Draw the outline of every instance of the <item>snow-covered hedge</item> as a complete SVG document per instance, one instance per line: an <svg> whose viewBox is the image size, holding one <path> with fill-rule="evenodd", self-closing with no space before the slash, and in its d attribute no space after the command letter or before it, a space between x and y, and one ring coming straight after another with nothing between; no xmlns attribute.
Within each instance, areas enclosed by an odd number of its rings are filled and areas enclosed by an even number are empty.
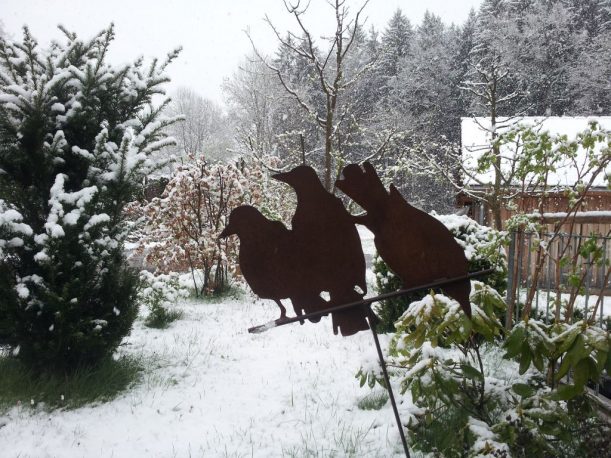
<svg viewBox="0 0 611 458"><path fill-rule="evenodd" d="M587 380L596 381L609 363L610 338L607 332L583 321L570 325L563 323L549 325L532 319L518 323L512 331L505 331L498 317L505 308L503 298L490 286L473 281L471 299L473 317L467 318L456 301L439 294L430 294L412 304L398 320L388 350L393 385L400 386L404 399L412 448L439 456L576 456L587 445L596 450L608 441L608 429L590 408L583 393ZM366 361L357 375L363 385L368 382L371 387L383 382L378 368ZM570 381L565 380L570 370L573 375Z"/></svg>
<svg viewBox="0 0 611 458"><path fill-rule="evenodd" d="M466 257L469 262L469 268L471 272L495 267L495 273L482 280L503 294L507 286L507 261L503 246L507 239L507 234L477 223L477 222L465 215L439 215L432 211L431 215L438 219L454 235L455 239L463 248Z"/></svg>

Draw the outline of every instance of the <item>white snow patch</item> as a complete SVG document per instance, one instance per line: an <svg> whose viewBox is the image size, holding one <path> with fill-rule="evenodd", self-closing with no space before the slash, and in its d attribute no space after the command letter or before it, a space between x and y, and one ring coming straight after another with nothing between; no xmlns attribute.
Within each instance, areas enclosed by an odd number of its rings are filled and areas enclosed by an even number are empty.
<svg viewBox="0 0 611 458"><path fill-rule="evenodd" d="M30 293L29 289L22 283L17 283L15 287L15 289L18 295L21 299L26 299L29 297Z"/></svg>
<svg viewBox="0 0 611 458"><path fill-rule="evenodd" d="M7 423L0 431L3 456L60 456L67 458L89 456L154 457L175 456L254 456L259 457L304 456L314 448L317 456L348 456L352 443L356 448L351 456L368 457L399 457L403 456L390 402L380 410L360 410L357 402L371 392L367 387L361 389L355 375L364 359L376 362L376 352L369 331L345 338L333 335L330 317L324 317L320 323L293 324L273 329L261 334L248 334L247 328L278 318L278 307L271 301L261 301L247 295L241 301L229 300L218 304L183 301L179 305L185 316L165 330L148 329L140 319L117 355L143 356L148 365L141 381L127 392L111 402L69 410L48 411L15 406L6 413ZM398 396L400 413L405 422L416 413L408 396ZM386 347L388 339L382 334L381 342Z"/></svg>

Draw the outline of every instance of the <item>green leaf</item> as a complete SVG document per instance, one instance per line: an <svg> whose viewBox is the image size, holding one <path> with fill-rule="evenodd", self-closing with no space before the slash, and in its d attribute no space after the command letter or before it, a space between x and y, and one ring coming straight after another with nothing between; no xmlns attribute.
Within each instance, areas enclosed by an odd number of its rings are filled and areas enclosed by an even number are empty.
<svg viewBox="0 0 611 458"><path fill-rule="evenodd" d="M484 376L481 372L470 365L463 362L460 366L463 374L466 377L473 380L482 381L484 380Z"/></svg>
<svg viewBox="0 0 611 458"><path fill-rule="evenodd" d="M513 329L508 337L505 342L504 346L506 350L505 358L513 358L521 353L521 347L524 340L525 331L523 327L519 326Z"/></svg>
<svg viewBox="0 0 611 458"><path fill-rule="evenodd" d="M551 398L555 400L569 400L582 393L582 389L573 385L561 385L552 393Z"/></svg>
<svg viewBox="0 0 611 458"><path fill-rule="evenodd" d="M555 380L560 380L567 373L571 366L571 359L565 357L562 361L560 366L555 376Z"/></svg>
<svg viewBox="0 0 611 458"><path fill-rule="evenodd" d="M540 347L539 345L534 353L533 351L532 361L535 367L541 372L543 372L544 368L544 361L542 352Z"/></svg>
<svg viewBox="0 0 611 458"><path fill-rule="evenodd" d="M573 382L576 387L583 389L589 378L590 370L588 362L589 358L586 358L579 361L575 366L573 372Z"/></svg>
<svg viewBox="0 0 611 458"><path fill-rule="evenodd" d="M564 340L558 349L558 351L560 354L564 353L572 346L575 341L576 337L580 334L580 329L577 327L573 327L568 333Z"/></svg>
<svg viewBox="0 0 611 458"><path fill-rule="evenodd" d="M423 344L425 340L426 335L425 330L424 328L420 328L416 331L416 335L414 341L414 348L420 348Z"/></svg>
<svg viewBox="0 0 611 458"><path fill-rule="evenodd" d="M589 379L595 381L599 379L601 374L602 373L598 370L598 366L596 360L591 356L589 356L586 360L588 367L588 369Z"/></svg>
<svg viewBox="0 0 611 458"><path fill-rule="evenodd" d="M367 377L366 376L362 371L359 371L359 373L357 373L356 378L359 378L359 383L361 388L365 385Z"/></svg>
<svg viewBox="0 0 611 458"><path fill-rule="evenodd" d="M525 373L528 369L530 365L532 358L532 354L527 342L524 340L522 347L522 352L520 356L519 365L519 374L521 375Z"/></svg>
<svg viewBox="0 0 611 458"><path fill-rule="evenodd" d="M528 397L532 396L535 392L534 388L527 384L520 383L512 384L512 388L514 392L522 397Z"/></svg>
<svg viewBox="0 0 611 458"><path fill-rule="evenodd" d="M376 379L374 375L373 377L373 374L370 374L368 378L368 386L372 389L373 389L376 383Z"/></svg>
<svg viewBox="0 0 611 458"><path fill-rule="evenodd" d="M590 354L590 351L586 348L585 344L585 340L582 334L579 334L575 339L574 345L566 352L566 357L572 359L570 360L574 363L584 358Z"/></svg>
<svg viewBox="0 0 611 458"><path fill-rule="evenodd" d="M609 352L602 351L598 351L597 353L596 351L596 365L597 373L600 374L603 370L608 359Z"/></svg>

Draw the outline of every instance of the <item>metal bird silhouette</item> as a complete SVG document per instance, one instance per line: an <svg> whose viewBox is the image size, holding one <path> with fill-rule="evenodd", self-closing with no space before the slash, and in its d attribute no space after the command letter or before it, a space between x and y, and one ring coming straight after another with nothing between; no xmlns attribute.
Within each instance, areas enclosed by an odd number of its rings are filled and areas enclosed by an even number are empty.
<svg viewBox="0 0 611 458"><path fill-rule="evenodd" d="M280 300L288 298L297 287L292 276L284 274L293 271L295 267L295 260L292 255L291 244L291 233L282 223L275 221L270 221L255 208L251 206L239 206L232 210L229 217L229 222L219 237L223 238L236 234L240 240L239 262L242 274L254 293L262 298L274 300L280 308L281 314L279 320L286 318L286 309Z"/></svg>
<svg viewBox="0 0 611 458"><path fill-rule="evenodd" d="M445 226L435 218L409 204L391 183L389 192L385 188L370 162L365 162L362 168L356 164L351 164L345 167L342 172L343 178L336 181L336 186L368 212L363 216L355 218L357 222L364 225L372 231L375 237L374 241L379 254L387 264L401 279L406 289L433 281L463 276L468 274L468 264L463 250ZM448 295L457 300L466 314L471 317L471 311L469 299L470 283L467 279L460 282L444 286L443 291Z"/></svg>
<svg viewBox="0 0 611 458"><path fill-rule="evenodd" d="M286 309L281 299L290 299L296 314L301 315L304 309L308 312L328 308L327 302L317 293L313 293L307 282L307 267L299 257L299 242L295 240L294 233L286 228L281 222L269 220L254 207L245 205L237 207L230 213L229 222L219 237L223 238L236 234L240 240L239 262L242 274L255 294L262 298L274 300L282 313L276 322L281 322L286 319ZM320 316L309 320L318 323Z"/></svg>
<svg viewBox="0 0 611 458"><path fill-rule="evenodd" d="M292 221L292 231L294 235L295 250L306 269L300 270L311 294L329 293L329 298L326 308L360 300L366 292L366 282L365 278L366 266L359 235L351 215L345 209L340 199L325 190L315 171L310 167L301 165L288 172L277 174L272 177L286 183L295 190L297 197L297 206ZM351 335L361 330L370 329L366 320L368 310L364 309L332 313L334 334L340 331L343 336ZM296 309L303 306L305 312L315 311L314 307L305 303L293 303Z"/></svg>
<svg viewBox="0 0 611 458"><path fill-rule="evenodd" d="M220 236L237 235L240 239L239 261L242 273L255 294L262 298L274 300L279 306L281 314L276 324L297 319L287 319L283 299L290 299L297 317L312 313L316 315L309 320L317 322L327 309L348 304L354 305L331 312L334 332L347 336L369 328L368 319L373 319L366 301L361 301L366 293L365 260L355 223L366 225L374 234L377 251L391 269L402 279L405 289L439 281L467 277L468 265L463 251L451 234L438 220L410 205L393 186L387 191L370 162L362 165L351 164L345 167L336 186L367 211L365 215L356 217L347 212L340 199L325 190L314 170L306 166L300 166L288 172L274 175L274 178L291 186L297 194L297 204L290 231L280 222L268 220L253 206L236 207L230 214L227 226ZM467 315L471 315L469 299L470 284L468 280L455 280L442 288L445 293L457 300Z"/></svg>

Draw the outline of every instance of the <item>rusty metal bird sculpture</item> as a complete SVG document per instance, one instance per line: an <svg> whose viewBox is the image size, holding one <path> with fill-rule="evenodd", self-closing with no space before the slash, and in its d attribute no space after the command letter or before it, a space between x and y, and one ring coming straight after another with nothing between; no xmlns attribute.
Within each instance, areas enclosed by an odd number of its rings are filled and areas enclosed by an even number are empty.
<svg viewBox="0 0 611 458"><path fill-rule="evenodd" d="M290 231L282 223L268 220L256 208L249 206L236 207L231 213L226 227L220 236L237 235L240 239L239 263L245 279L258 296L276 301L282 314L278 320L250 328L248 332L257 332L307 319L318 321L321 316L331 313L334 333L346 336L367 329L371 329L405 454L409 458L409 451L380 344L375 329L375 317L370 305L374 302L439 287L458 302L467 315L472 316L469 300L470 279L489 274L493 269L469 274L467 260L461 247L441 222L409 204L392 184L387 191L370 162L365 162L362 167L356 164L347 165L335 185L367 212L361 216L351 216L337 197L325 190L314 170L306 166L300 166L288 172L277 174L273 177L290 185L297 194L297 206ZM364 225L373 232L375 244L379 254L387 264L403 281L405 289L365 299L365 260L355 223ZM287 318L282 299L290 298L297 317Z"/></svg>
<svg viewBox="0 0 611 458"><path fill-rule="evenodd" d="M329 298L326 308L359 300L366 294L366 265L359 235L351 215L347 212L340 199L326 191L313 168L303 165L295 168L288 172L276 174L272 177L287 184L293 188L297 196L297 205L292 221L292 231L294 235L295 251L305 268L300 270L303 282L308 285L312 294L328 293ZM359 331L369 329L366 319L368 312L364 309L332 313L334 334L340 331L343 336L351 335ZM294 303L295 308L303 306L305 314L315 310L306 303Z"/></svg>
<svg viewBox="0 0 611 458"><path fill-rule="evenodd" d="M387 264L402 280L405 289L429 282L468 275L468 263L463 250L445 226L435 218L409 204L392 184L388 192L370 162L365 162L362 167L356 164L350 164L343 169L342 178L336 181L336 186L365 210L366 214L356 218L357 223L364 225L373 232L375 245L379 254ZM469 279L444 286L443 291L458 302L465 313L471 317L471 309L469 300L470 286Z"/></svg>
<svg viewBox="0 0 611 458"><path fill-rule="evenodd" d="M282 302L283 299L290 299L297 315L301 315L304 309L308 312L328 308L328 304L317 292L313 292L303 280L308 278L307 268L299 254L299 242L295 240L294 232L287 229L281 222L269 220L254 207L246 205L234 208L229 216L228 224L220 235L220 239L236 234L240 240L239 263L242 274L254 293L261 298L274 300L280 309L281 315L275 322L280 323L286 319L286 308ZM320 317L310 319L314 322L320 321Z"/></svg>

